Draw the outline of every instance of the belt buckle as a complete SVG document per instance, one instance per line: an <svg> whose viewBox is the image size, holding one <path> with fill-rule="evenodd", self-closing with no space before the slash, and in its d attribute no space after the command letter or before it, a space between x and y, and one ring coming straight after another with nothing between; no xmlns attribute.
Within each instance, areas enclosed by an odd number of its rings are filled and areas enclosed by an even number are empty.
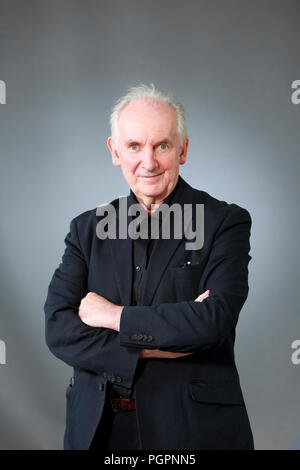
<svg viewBox="0 0 300 470"><path fill-rule="evenodd" d="M110 398L110 401L112 409L114 412L118 412L121 410L117 408L116 407L116 400L119 400L115 398Z"/></svg>
<svg viewBox="0 0 300 470"><path fill-rule="evenodd" d="M127 411L135 409L135 405L134 400L131 400L127 398L121 396L118 398L110 398L111 405L114 412Z"/></svg>

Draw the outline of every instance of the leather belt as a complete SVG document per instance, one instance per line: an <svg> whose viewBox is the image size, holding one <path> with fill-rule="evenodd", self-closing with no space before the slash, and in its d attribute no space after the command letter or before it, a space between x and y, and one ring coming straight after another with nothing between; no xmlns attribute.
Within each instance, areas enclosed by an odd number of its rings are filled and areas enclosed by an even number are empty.
<svg viewBox="0 0 300 470"><path fill-rule="evenodd" d="M113 411L118 412L122 411L126 411L135 410L136 408L135 404L135 400L132 400L121 396L117 398L110 398L110 400Z"/></svg>

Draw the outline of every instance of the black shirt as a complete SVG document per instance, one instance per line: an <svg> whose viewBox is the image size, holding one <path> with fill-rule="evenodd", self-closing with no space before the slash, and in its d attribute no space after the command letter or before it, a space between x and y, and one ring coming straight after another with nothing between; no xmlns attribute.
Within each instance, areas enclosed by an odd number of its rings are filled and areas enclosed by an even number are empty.
<svg viewBox="0 0 300 470"><path fill-rule="evenodd" d="M146 228L145 224L148 224L148 238L138 238L132 241L133 243L133 259L132 298L131 305L142 305L141 300L143 296L143 293L147 286L147 274L151 265L151 255L156 244L159 243L159 238L155 239L151 239L151 226L152 216L148 215L144 209L144 216L138 229L143 232ZM135 398L135 391L126 387L115 384L110 384L110 397L122 396L133 399ZM171 205L174 201L181 179L179 175L176 185L172 191L163 202L165 204ZM135 195L131 189L128 199L128 207L138 203ZM160 220L159 227L161 232L161 218ZM141 362L139 360L137 370ZM135 218L132 215L132 220Z"/></svg>

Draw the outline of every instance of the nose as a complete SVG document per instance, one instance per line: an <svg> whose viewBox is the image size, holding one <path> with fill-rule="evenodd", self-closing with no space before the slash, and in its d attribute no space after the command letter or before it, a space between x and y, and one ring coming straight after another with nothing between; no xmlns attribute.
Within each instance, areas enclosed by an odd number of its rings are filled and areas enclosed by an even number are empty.
<svg viewBox="0 0 300 470"><path fill-rule="evenodd" d="M150 172L154 170L158 167L158 163L156 159L155 150L150 146L149 146L144 149L144 150L142 158L142 167L146 170Z"/></svg>

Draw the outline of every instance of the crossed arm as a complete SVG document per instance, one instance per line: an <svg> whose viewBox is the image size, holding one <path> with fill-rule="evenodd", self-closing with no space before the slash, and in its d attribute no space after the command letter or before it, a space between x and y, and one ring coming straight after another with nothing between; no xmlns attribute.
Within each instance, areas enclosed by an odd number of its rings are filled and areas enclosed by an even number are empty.
<svg viewBox="0 0 300 470"><path fill-rule="evenodd" d="M120 331L120 322L122 311L124 307L115 304L109 301L104 297L90 291L81 301L78 311L78 314L81 320L87 325L93 327L109 328L118 332ZM188 355L194 352L182 353L178 352L162 351L158 349L141 349L139 357L144 358L168 358L170 359ZM210 292L208 289L194 300L201 303L205 298L209 296Z"/></svg>
<svg viewBox="0 0 300 470"><path fill-rule="evenodd" d="M248 293L248 263L251 258L248 253L250 248L249 240L251 221L249 213L241 208L233 207L218 229L214 237L209 258L202 275L201 285L206 291L194 301L186 301L138 307L139 315L135 315L137 307L115 305L103 297L87 290L88 268L79 238L78 230L79 220L72 219L70 230L65 240L66 248L62 262L56 270L49 285L47 298L44 307L46 322L45 336L47 345L53 354L70 366L87 370L100 375L107 370L120 376L125 387L131 388L138 359L144 357L174 358L189 353L204 351L223 342L237 323L239 314ZM135 332L152 331L155 340L150 347L143 349L142 342L138 343L131 338ZM209 297L206 302L201 302L205 297Z"/></svg>

